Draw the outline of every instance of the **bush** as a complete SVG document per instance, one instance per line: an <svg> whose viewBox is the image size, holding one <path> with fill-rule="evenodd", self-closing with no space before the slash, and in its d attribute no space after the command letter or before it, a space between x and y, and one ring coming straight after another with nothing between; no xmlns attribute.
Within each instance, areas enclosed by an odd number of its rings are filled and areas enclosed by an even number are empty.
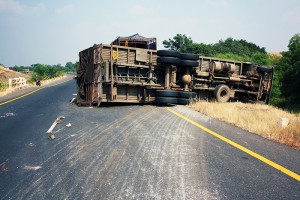
<svg viewBox="0 0 300 200"><path fill-rule="evenodd" d="M3 90L5 90L8 86L9 85L0 80L0 91Z"/></svg>
<svg viewBox="0 0 300 200"><path fill-rule="evenodd" d="M32 77L30 81L34 81L37 79L41 80L45 80L61 76L70 69L66 68L65 68L59 65L52 65L54 66L39 64L35 64L33 70L33 72Z"/></svg>

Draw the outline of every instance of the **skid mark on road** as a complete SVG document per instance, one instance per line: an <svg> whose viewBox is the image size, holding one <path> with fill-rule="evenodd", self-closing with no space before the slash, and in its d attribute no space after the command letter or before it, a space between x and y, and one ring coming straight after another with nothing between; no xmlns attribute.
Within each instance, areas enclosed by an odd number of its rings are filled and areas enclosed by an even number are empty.
<svg viewBox="0 0 300 200"><path fill-rule="evenodd" d="M139 119L134 115L138 115L133 113L123 117L123 118L117 120L117 126L121 127L122 129L115 132L114 131L116 123L112 122L107 124L102 124L100 123L97 125L86 134L86 133L79 138L75 141L71 143L73 147L74 146L80 146L80 148L70 148L70 152L65 155L68 155L68 162L72 161L71 165L75 171L79 171L80 168L84 168L84 171L88 173L84 175L82 174L78 175L78 178L75 184L69 189L71 190L65 193L72 195L74 191L80 189L84 191L91 191L95 192L97 188L102 186L98 184L106 182L100 177L107 173L106 171L107 161L113 150L120 140L124 139L124 132L127 130L124 127L132 126L135 120ZM91 194L85 194L85 198L90 197L92 198ZM82 176L85 178L82 181ZM55 187L52 188L55 190Z"/></svg>
<svg viewBox="0 0 300 200"><path fill-rule="evenodd" d="M115 182L123 178L123 183L121 189L115 188L119 195L115 198L122 199L126 198L147 199L199 199L218 199L217 193L214 189L210 189L206 181L202 179L204 176L197 176L207 171L202 169L198 161L194 164L198 156L194 146L189 143L193 138L186 132L182 132L188 127L188 123L172 115L165 112L160 107L154 115L151 128L138 133L141 135L132 134L131 140L137 139L138 143L131 155L129 150L124 159L120 165L124 167L117 170L122 172L123 177L118 177ZM130 167L126 166L127 162L131 162Z"/></svg>
<svg viewBox="0 0 300 200"><path fill-rule="evenodd" d="M113 132L117 124L113 121L110 123L104 123L92 124L91 127L86 127L74 133L79 137L74 138L70 136L60 140L57 144L53 145L54 149L60 149L54 154L43 162L43 165L51 167L45 169L45 171L51 171L51 174L41 173L33 179L34 184L29 187L23 188L22 184L12 190L11 195L17 191L23 191L18 193L18 197L29 197L31 198L46 197L50 198L49 194L55 195L59 190L63 197L68 197L68 195L73 195L78 191L97 191L98 187L105 183L105 181L97 178L107 172L106 168L109 168L109 164L112 160L111 154L116 156L119 152L114 150L114 147L122 140L126 137L126 126L130 128L140 121L137 113L133 113L122 117L123 118L116 120L119 128L117 133ZM61 185L66 184L66 179L71 176L75 177L73 181L70 184L71 187L60 187ZM58 161L65 155L66 162L62 163ZM151 114L150 108L143 110L147 113ZM92 197L91 194L84 194L88 197ZM76 174L72 174L72 170L76 172ZM111 165L112 170L115 165ZM58 177L54 179L49 177Z"/></svg>
<svg viewBox="0 0 300 200"><path fill-rule="evenodd" d="M189 123L179 118L161 107L144 106L135 108L134 112L124 109L125 115L112 115L114 120L106 120L94 118L96 123L89 122L92 117L85 119L85 125L78 130L65 135L61 134L59 140L54 141L50 150L54 153L39 164L42 168L26 177L4 197L27 199L152 199L219 199L218 194L215 188L211 188L206 174L207 172L205 164L201 164L205 157L198 154L201 148L192 134L188 131ZM83 111L81 118L85 118Z"/></svg>
<svg viewBox="0 0 300 200"><path fill-rule="evenodd" d="M243 146L238 144L227 138L222 136L219 134L209 129L190 119L173 110L169 108L167 108L168 111L181 118L197 127L210 134L225 142L242 151L261 161L266 164L267 164L277 170L297 180L298 181L300 181L300 175L299 175L292 171L268 159L248 149Z"/></svg>

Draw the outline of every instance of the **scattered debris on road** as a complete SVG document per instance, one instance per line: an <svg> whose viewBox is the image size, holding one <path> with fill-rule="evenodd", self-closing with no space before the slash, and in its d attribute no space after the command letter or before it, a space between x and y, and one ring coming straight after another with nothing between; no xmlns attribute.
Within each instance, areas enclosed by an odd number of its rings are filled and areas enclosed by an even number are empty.
<svg viewBox="0 0 300 200"><path fill-rule="evenodd" d="M72 101L71 99L70 104L74 104L76 99L77 98L72 98Z"/></svg>
<svg viewBox="0 0 300 200"><path fill-rule="evenodd" d="M65 118L64 116L59 116L54 122L48 130L47 133L52 133L53 131L53 130L57 124L61 123L61 120Z"/></svg>
<svg viewBox="0 0 300 200"><path fill-rule="evenodd" d="M53 139L51 140L55 139L55 134L54 136L53 130L57 124L61 123L62 119L66 118L63 116L59 116L54 122L51 126L46 133L50 133L50 137L49 135L48 139Z"/></svg>
<svg viewBox="0 0 300 200"><path fill-rule="evenodd" d="M26 170L34 170L34 171L38 170L42 168L41 166L31 166L25 165L24 168Z"/></svg>
<svg viewBox="0 0 300 200"><path fill-rule="evenodd" d="M7 172L8 170L8 165L7 167L8 158L7 160L0 164L0 172Z"/></svg>
<svg viewBox="0 0 300 200"><path fill-rule="evenodd" d="M31 142L28 144L25 145L28 147L34 147L35 145Z"/></svg>
<svg viewBox="0 0 300 200"><path fill-rule="evenodd" d="M15 116L15 114L11 112L9 113L5 113L5 114L0 116L0 118L4 118L8 117Z"/></svg>
<svg viewBox="0 0 300 200"><path fill-rule="evenodd" d="M55 139L55 135L53 133L47 138L50 139L52 140Z"/></svg>

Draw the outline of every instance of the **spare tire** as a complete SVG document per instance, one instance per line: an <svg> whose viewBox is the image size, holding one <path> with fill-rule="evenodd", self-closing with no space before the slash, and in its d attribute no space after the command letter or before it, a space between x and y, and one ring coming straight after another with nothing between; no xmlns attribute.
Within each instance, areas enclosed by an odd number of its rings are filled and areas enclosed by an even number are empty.
<svg viewBox="0 0 300 200"><path fill-rule="evenodd" d="M167 57L178 57L178 58L180 57L180 53L179 51L171 50L158 50L157 53L158 56Z"/></svg>
<svg viewBox="0 0 300 200"><path fill-rule="evenodd" d="M174 65L180 64L180 59L176 57L158 57L157 60L158 63L171 64L176 64Z"/></svg>
<svg viewBox="0 0 300 200"><path fill-rule="evenodd" d="M180 54L180 59L185 60L198 60L199 59L199 55L195 54L183 53Z"/></svg>
<svg viewBox="0 0 300 200"><path fill-rule="evenodd" d="M172 90L156 90L156 97L177 97L179 93L178 91Z"/></svg>
<svg viewBox="0 0 300 200"><path fill-rule="evenodd" d="M156 103L161 104L177 104L177 98L169 97L156 97L155 99Z"/></svg>
<svg viewBox="0 0 300 200"><path fill-rule="evenodd" d="M181 67L182 66L197 67L199 64L199 62L191 60L181 60L180 63Z"/></svg>
<svg viewBox="0 0 300 200"><path fill-rule="evenodd" d="M214 94L217 101L222 103L227 102L228 102L228 101L230 97L230 89L227 85L221 84L217 86L214 91Z"/></svg>
<svg viewBox="0 0 300 200"><path fill-rule="evenodd" d="M257 66L257 71L260 72L265 72L269 73L273 72L273 68L271 67L261 66Z"/></svg>
<svg viewBox="0 0 300 200"><path fill-rule="evenodd" d="M195 102L195 100L191 99L186 99L178 98L177 100L178 104L185 105L187 105Z"/></svg>
<svg viewBox="0 0 300 200"><path fill-rule="evenodd" d="M197 94L196 92L179 92L178 95L179 98L185 98L189 99L196 98Z"/></svg>

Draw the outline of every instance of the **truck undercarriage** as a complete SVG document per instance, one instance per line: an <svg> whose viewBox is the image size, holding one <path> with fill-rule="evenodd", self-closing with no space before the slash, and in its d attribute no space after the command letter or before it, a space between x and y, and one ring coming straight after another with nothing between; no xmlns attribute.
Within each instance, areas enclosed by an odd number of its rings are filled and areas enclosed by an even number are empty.
<svg viewBox="0 0 300 200"><path fill-rule="evenodd" d="M159 50L116 45L112 44L108 45L103 44L99 44L82 51L79 54L80 61L77 70L77 85L78 89L77 100L77 105L98 105L102 102L151 103L162 103L187 104L196 101L213 101L224 102L231 101L254 102L268 103L271 94L273 75L273 68L258 65L254 63L228 60L201 56L193 54L183 54L177 51L169 50Z"/></svg>

